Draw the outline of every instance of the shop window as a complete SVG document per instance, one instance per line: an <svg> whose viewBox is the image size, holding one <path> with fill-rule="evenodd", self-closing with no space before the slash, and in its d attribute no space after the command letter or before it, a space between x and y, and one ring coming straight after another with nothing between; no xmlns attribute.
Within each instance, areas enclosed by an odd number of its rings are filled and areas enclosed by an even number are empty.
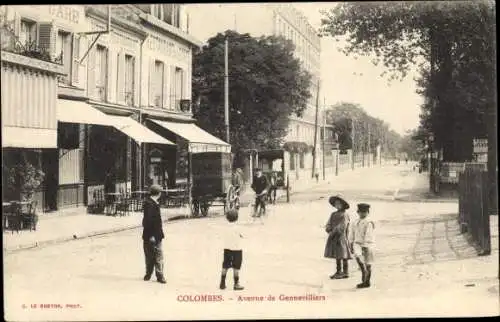
<svg viewBox="0 0 500 322"><path fill-rule="evenodd" d="M135 105L134 104L134 91L135 83L134 79L135 71L135 57L134 57L130 55L125 55L125 99L126 105L131 106Z"/></svg>
<svg viewBox="0 0 500 322"><path fill-rule="evenodd" d="M290 170L295 170L295 154L291 152L290 155Z"/></svg>
<svg viewBox="0 0 500 322"><path fill-rule="evenodd" d="M36 35L37 31L36 22L28 20L23 19L21 20L20 29L19 40L20 42L25 48L30 49L35 47L36 43Z"/></svg>
<svg viewBox="0 0 500 322"><path fill-rule="evenodd" d="M55 43L56 55L56 61L62 64L64 67L65 76L60 77L60 81L66 84L70 84L71 74L72 52L72 38L70 33L61 30L57 32L56 45Z"/></svg>
<svg viewBox="0 0 500 322"><path fill-rule="evenodd" d="M106 101L107 95L107 71L108 55L108 51L106 47L97 44L96 49L95 82L96 90L98 99L102 101Z"/></svg>

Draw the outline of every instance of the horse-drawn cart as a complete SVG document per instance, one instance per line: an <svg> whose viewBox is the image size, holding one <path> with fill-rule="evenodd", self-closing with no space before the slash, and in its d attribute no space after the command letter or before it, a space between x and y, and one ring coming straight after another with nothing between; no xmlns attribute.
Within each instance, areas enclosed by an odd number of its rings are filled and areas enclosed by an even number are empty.
<svg viewBox="0 0 500 322"><path fill-rule="evenodd" d="M207 216L209 208L213 206L222 206L225 212L230 209L239 207L239 196L235 188L232 184L232 180L231 153L225 152L203 152L191 154L191 171L192 175L191 202L191 212L193 216Z"/></svg>

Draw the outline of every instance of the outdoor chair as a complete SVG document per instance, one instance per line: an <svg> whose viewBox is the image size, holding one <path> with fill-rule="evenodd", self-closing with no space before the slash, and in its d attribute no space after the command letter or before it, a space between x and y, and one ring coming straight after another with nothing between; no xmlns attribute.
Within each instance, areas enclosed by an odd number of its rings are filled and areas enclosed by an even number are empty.
<svg viewBox="0 0 500 322"><path fill-rule="evenodd" d="M10 213L6 214L7 218L7 229L11 230L12 234L15 230L18 234L21 229L22 231L22 215L21 217L22 206L21 204L15 201L11 201Z"/></svg>
<svg viewBox="0 0 500 322"><path fill-rule="evenodd" d="M36 231L37 224L38 220L38 216L36 213L37 200L33 200L27 205L26 206L26 211L22 210L21 215L20 213L22 224L22 228ZM21 209L23 208L22 206Z"/></svg>

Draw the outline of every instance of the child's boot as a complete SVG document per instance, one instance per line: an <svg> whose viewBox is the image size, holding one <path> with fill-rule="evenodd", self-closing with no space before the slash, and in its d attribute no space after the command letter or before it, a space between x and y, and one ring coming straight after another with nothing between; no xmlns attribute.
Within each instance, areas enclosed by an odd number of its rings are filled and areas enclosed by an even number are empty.
<svg viewBox="0 0 500 322"><path fill-rule="evenodd" d="M330 279L340 279L342 275L341 264L341 260L337 259L336 260L336 273L330 276Z"/></svg>
<svg viewBox="0 0 500 322"><path fill-rule="evenodd" d="M236 290L242 290L245 288L239 284L239 276L235 276L234 279L234 285L233 289Z"/></svg>
<svg viewBox="0 0 500 322"><path fill-rule="evenodd" d="M226 289L226 275L221 275L220 285L220 289L222 290Z"/></svg>
<svg viewBox="0 0 500 322"><path fill-rule="evenodd" d="M346 259L344 259L342 263L343 268L342 266L343 271L342 274L342 278L344 278L344 279L349 277L348 266L348 260Z"/></svg>

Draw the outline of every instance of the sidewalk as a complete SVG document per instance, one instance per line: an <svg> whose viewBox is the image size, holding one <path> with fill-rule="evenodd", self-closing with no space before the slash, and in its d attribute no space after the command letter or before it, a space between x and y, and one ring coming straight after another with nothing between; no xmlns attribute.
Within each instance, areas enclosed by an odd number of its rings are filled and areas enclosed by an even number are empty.
<svg viewBox="0 0 500 322"><path fill-rule="evenodd" d="M11 252L65 242L70 240L101 235L142 227L142 213L133 212L128 216L117 216L95 215L87 214L86 208L80 207L47 214L40 214L36 232L25 230L17 232L3 231L3 250L8 253ZM162 209L162 216L164 222L187 217L189 214L189 208L185 207L184 208Z"/></svg>

